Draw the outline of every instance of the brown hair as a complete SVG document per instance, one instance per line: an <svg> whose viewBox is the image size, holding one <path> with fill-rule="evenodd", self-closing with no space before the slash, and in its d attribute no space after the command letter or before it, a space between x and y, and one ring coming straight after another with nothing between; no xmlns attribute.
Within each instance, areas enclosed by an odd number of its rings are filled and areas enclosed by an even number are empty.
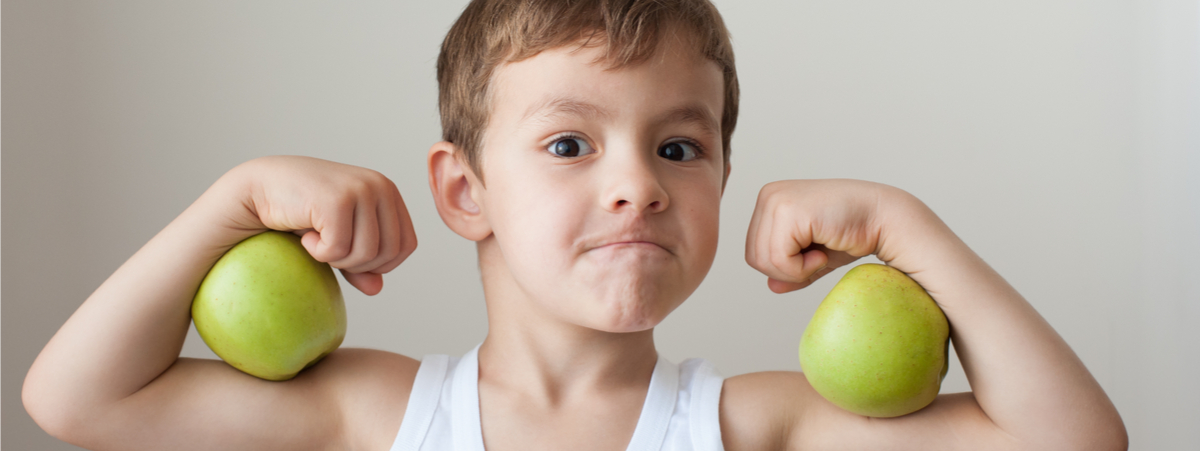
<svg viewBox="0 0 1200 451"><path fill-rule="evenodd" d="M471 169L482 178L479 153L490 110L488 91L492 75L499 65L524 60L543 51L578 43L604 46L603 58L610 68L616 69L643 61L655 52L664 29L677 26L682 31L691 35L691 41L702 56L716 63L724 73L724 109L721 119L723 156L725 165L729 163L730 143L737 117L739 93L732 47L727 30L716 8L707 0L472 0L444 38L438 60L439 104L444 140L456 144Z"/></svg>

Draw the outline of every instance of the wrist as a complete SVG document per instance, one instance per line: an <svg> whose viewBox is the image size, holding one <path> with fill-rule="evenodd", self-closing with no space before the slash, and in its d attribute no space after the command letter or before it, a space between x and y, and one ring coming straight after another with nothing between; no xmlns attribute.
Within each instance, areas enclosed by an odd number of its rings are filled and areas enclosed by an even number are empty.
<svg viewBox="0 0 1200 451"><path fill-rule="evenodd" d="M1000 277L925 204L913 195L897 189L889 203L884 220L889 227L882 228L879 259L906 273L931 294L948 315L959 300L972 299L978 301L978 296L973 295L981 290L995 292L1012 290Z"/></svg>
<svg viewBox="0 0 1200 451"><path fill-rule="evenodd" d="M974 254L956 234L923 202L912 194L897 188L888 187L881 195L880 229L880 243L877 258L911 275L926 272L938 266L945 265L961 264L964 257Z"/></svg>
<svg viewBox="0 0 1200 451"><path fill-rule="evenodd" d="M244 239L269 229L259 219L254 207L254 191L256 171L247 162L235 167L224 174L181 214L177 221L181 227L188 229L188 233L197 237L201 242L210 243L218 248L223 252Z"/></svg>

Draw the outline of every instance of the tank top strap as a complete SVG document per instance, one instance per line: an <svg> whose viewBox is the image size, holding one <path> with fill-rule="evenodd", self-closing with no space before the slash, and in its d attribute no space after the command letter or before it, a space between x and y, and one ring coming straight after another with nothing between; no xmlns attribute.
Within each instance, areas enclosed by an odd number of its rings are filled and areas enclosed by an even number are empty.
<svg viewBox="0 0 1200 451"><path fill-rule="evenodd" d="M679 368L660 355L654 368L646 398L627 451L660 450L667 436L667 431L676 407L679 390Z"/></svg>
<svg viewBox="0 0 1200 451"><path fill-rule="evenodd" d="M453 450L458 451L485 451L482 434L481 417L478 389L478 352L480 344L463 356L454 372L452 384L451 417L453 436Z"/></svg>
<svg viewBox="0 0 1200 451"><path fill-rule="evenodd" d="M390 451L419 451L437 410L450 359L448 355L430 355L424 357L415 377L409 399L399 431Z"/></svg>
<svg viewBox="0 0 1200 451"><path fill-rule="evenodd" d="M723 385L723 378L711 363L704 359L689 359L681 364L684 373L688 374L689 408L689 432L693 449L697 451L723 451L723 445L720 427L719 414L720 397Z"/></svg>

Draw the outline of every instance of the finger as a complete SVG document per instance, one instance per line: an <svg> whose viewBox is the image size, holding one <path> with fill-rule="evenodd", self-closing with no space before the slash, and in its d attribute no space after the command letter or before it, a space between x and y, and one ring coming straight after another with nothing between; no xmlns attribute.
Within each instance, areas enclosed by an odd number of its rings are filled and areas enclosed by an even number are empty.
<svg viewBox="0 0 1200 451"><path fill-rule="evenodd" d="M806 286L818 280L828 274L836 270L838 268L832 265L828 265L810 276L805 283Z"/></svg>
<svg viewBox="0 0 1200 451"><path fill-rule="evenodd" d="M830 271L848 265L861 258L849 252L826 249L822 245L822 249L828 257L827 267Z"/></svg>
<svg viewBox="0 0 1200 451"><path fill-rule="evenodd" d="M302 242L311 255L317 260L323 262L333 262L343 259L350 251L353 237L354 205L352 201L345 200L334 203L331 207L313 211L311 220L314 230L303 237Z"/></svg>
<svg viewBox="0 0 1200 451"><path fill-rule="evenodd" d="M403 240L399 215L395 209L395 205L390 196L382 196L376 207L376 213L378 224L379 242L376 256L371 260L355 268L359 272L372 272L378 274L386 273L388 271L381 271L381 266L390 262L400 253L402 240Z"/></svg>
<svg viewBox="0 0 1200 451"><path fill-rule="evenodd" d="M769 276L777 271L770 263L771 240L770 238L774 230L775 222L774 223L775 209L768 205L763 205L763 211L761 215L754 246L755 248L755 258L752 266Z"/></svg>
<svg viewBox="0 0 1200 451"><path fill-rule="evenodd" d="M811 238L808 234L805 227L796 224L796 220L790 217L783 217L774 225L770 239L770 249L769 260L771 265L775 270L771 277L783 281L797 283L802 282L810 272L815 272L815 268L805 264L805 256L801 253L811 242Z"/></svg>
<svg viewBox="0 0 1200 451"><path fill-rule="evenodd" d="M797 266L806 266L812 274L806 277L797 277L793 275L789 275L785 278L778 277L769 275L768 287L778 293L797 290L808 286L818 278L822 271L826 271L825 263L827 259L826 255L823 251L814 249L805 251L791 259L802 262L797 264Z"/></svg>
<svg viewBox="0 0 1200 451"><path fill-rule="evenodd" d="M396 200L398 207L396 211L399 225L398 230L400 235L399 242L400 248L398 253L390 260L371 272L383 274L389 272L394 269L410 256L415 250L417 246L417 240L410 216L403 202L403 199L397 195Z"/></svg>
<svg viewBox="0 0 1200 451"><path fill-rule="evenodd" d="M352 273L342 269L341 272L346 281L360 291L369 296L373 296L377 294L382 290L383 284L382 275L368 272L360 273Z"/></svg>
<svg viewBox="0 0 1200 451"><path fill-rule="evenodd" d="M758 253L757 252L757 242L758 238L761 233L761 218L763 210L761 199L756 204L752 215L747 234L745 246L745 259L748 264L757 269L756 265Z"/></svg>
<svg viewBox="0 0 1200 451"><path fill-rule="evenodd" d="M374 202L358 202L355 208L354 223L354 236L350 253L346 258L331 263L331 265L355 273L366 272L370 268L367 264L377 256L379 249L379 221Z"/></svg>
<svg viewBox="0 0 1200 451"><path fill-rule="evenodd" d="M798 282L790 282L773 279L768 279L768 286L774 293L784 293L801 289L806 288L814 283L818 280L841 267L853 262L859 258L844 252L827 250L824 245L812 245L803 252L806 258L811 258L814 262L820 261L815 254L824 254L826 262L823 267L802 281ZM810 253L814 256L809 257Z"/></svg>
<svg viewBox="0 0 1200 451"><path fill-rule="evenodd" d="M781 281L773 278L768 278L768 288L773 292L779 294L795 291L806 287L811 284L811 282L797 283Z"/></svg>
<svg viewBox="0 0 1200 451"><path fill-rule="evenodd" d="M806 257L800 253L811 240L802 232L808 229L795 225L798 221L789 215L781 214L778 208L773 208L764 217L758 240L758 269L770 278L786 282L798 283L803 281L802 269L813 267L824 262L812 260L822 258L818 253ZM810 259L806 264L804 258Z"/></svg>

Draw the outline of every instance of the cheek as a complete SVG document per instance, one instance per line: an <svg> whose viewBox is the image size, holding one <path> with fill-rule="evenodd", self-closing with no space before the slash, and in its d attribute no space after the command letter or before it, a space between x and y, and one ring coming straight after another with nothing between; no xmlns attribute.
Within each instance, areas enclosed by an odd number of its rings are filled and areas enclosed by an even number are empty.
<svg viewBox="0 0 1200 451"><path fill-rule="evenodd" d="M715 255L719 232L720 190L707 185L691 187L687 190L683 190L679 196L683 230L689 245L696 254L698 262L706 266L710 265Z"/></svg>
<svg viewBox="0 0 1200 451"><path fill-rule="evenodd" d="M494 194L498 202L488 214L492 215L493 228L502 246L515 251L506 253L506 259L517 265L532 265L560 267L567 256L563 251L571 248L574 237L582 233L583 220L587 203L582 194L572 189L572 184L549 180L534 179L530 176L520 180L510 181Z"/></svg>

